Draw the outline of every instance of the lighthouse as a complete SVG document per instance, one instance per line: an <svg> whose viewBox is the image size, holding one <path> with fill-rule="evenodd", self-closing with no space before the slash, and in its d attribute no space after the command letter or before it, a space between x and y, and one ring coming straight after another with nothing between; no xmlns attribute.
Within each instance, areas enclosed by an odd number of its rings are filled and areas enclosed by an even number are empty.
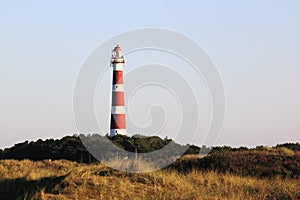
<svg viewBox="0 0 300 200"><path fill-rule="evenodd" d="M124 57L123 56L121 47L118 45L112 50L111 67L113 68L112 89L112 98L111 111L110 132L110 137L112 137L118 134L125 135L126 135L126 127L125 112L124 95L123 74L123 67L125 63Z"/></svg>

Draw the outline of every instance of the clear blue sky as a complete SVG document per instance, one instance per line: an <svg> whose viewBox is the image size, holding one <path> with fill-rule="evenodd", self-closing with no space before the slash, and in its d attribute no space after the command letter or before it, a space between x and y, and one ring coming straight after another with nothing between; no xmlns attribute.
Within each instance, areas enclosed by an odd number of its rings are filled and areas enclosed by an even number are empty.
<svg viewBox="0 0 300 200"><path fill-rule="evenodd" d="M8 147L17 142L42 138L56 138L76 132L72 112L72 93L77 74L83 61L97 45L115 35L128 30L144 27L159 27L178 31L192 38L204 47L216 64L224 80L227 98L227 115L222 136L217 144L238 146L242 145L253 146L262 144L269 145L285 142L300 142L300 63L299 59L300 33L300 1L257 1L177 1L118 1L107 1L106 3L98 1L16 1L12 0L0 3L0 131L0 148Z"/></svg>

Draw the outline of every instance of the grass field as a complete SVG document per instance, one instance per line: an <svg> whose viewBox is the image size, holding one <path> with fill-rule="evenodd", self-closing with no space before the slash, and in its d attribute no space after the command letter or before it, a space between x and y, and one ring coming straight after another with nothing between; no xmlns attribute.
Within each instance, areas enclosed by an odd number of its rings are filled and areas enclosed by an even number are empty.
<svg viewBox="0 0 300 200"><path fill-rule="evenodd" d="M76 199L80 200L89 199L300 199L300 180L287 178L285 179L279 177L271 178L260 178L236 176L231 174L221 174L210 171L206 172L199 170L192 170L187 173L181 173L174 170L160 170L155 172L140 174L135 174L116 171L109 168L101 164L90 164L92 165L80 164L64 160L51 161L47 160L34 162L27 160L20 161L12 160L0 160L0 199Z"/></svg>

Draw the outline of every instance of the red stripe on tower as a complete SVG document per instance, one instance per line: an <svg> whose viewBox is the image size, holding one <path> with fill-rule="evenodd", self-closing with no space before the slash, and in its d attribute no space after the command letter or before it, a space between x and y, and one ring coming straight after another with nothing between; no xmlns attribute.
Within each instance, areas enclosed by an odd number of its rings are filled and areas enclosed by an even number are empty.
<svg viewBox="0 0 300 200"><path fill-rule="evenodd" d="M121 49L118 44L114 49L112 53L111 65L113 68L112 92L111 116L110 125L110 136L112 137L118 134L126 135L126 125L125 112L124 95L123 74L123 68L125 61L122 53L122 49Z"/></svg>
<svg viewBox="0 0 300 200"><path fill-rule="evenodd" d="M113 84L123 84L123 71L117 70L118 71L113 71Z"/></svg>
<svg viewBox="0 0 300 200"><path fill-rule="evenodd" d="M125 118L125 114L111 114L111 129L126 129Z"/></svg>
<svg viewBox="0 0 300 200"><path fill-rule="evenodd" d="M118 91L113 91L112 94L112 106L124 106L124 92Z"/></svg>

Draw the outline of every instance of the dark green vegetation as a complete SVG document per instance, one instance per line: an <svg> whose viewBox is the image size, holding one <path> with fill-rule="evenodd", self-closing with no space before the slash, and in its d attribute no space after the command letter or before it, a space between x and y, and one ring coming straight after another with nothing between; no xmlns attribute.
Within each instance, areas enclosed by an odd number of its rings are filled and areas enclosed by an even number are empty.
<svg viewBox="0 0 300 200"><path fill-rule="evenodd" d="M63 159L79 162L88 162L92 159L89 153L87 152L78 136L67 136L57 140L51 139L44 140L44 141L40 139L34 142L24 141L26 142L15 144L13 147L4 149L0 154L0 159L18 159L16 160L28 159L36 161L39 160L50 159L54 160Z"/></svg>
<svg viewBox="0 0 300 200"><path fill-rule="evenodd" d="M176 161L176 162L168 167L176 170L187 172L194 169L201 169L207 171L215 171L221 173L227 173L244 176L260 177L273 177L280 176L284 178L291 178L300 179L300 151L294 151L285 147L276 147L274 148L266 148L261 150L253 149L244 149L240 150L236 149L233 150L220 148L219 150L213 151L207 156L203 158L191 159L186 160L182 159Z"/></svg>
<svg viewBox="0 0 300 200"><path fill-rule="evenodd" d="M180 172L187 172L194 169L199 169L207 171L214 171L222 173L228 173L245 176L264 177L272 177L279 176L299 179L300 175L300 143L287 143L271 147L257 146L256 148L250 149L245 147L233 148L227 146L219 147L213 147L209 155L203 158L195 157L192 159L179 159L171 165L166 168L170 169L174 169ZM36 142L30 142L26 141L22 143L17 144L12 147L0 151L0 159L15 159L19 160L28 159L36 161L46 159L57 160L64 159L81 163L93 163L98 161L85 149L78 135L73 136L67 136L60 139L37 140ZM156 136L150 137L134 136L130 137L118 135L112 138L97 135L97 138L105 137L112 141L117 146L133 153L136 149L138 153L143 152L152 152L161 148L170 143L174 143L175 146L182 147L181 145L175 143L170 139L162 139ZM200 147L192 145L187 148L185 154L203 154L208 153L210 149L204 146ZM92 134L91 139L96 137Z"/></svg>
<svg viewBox="0 0 300 200"><path fill-rule="evenodd" d="M61 139L48 139L44 141L40 139L34 142L24 141L26 142L15 144L13 147L0 150L0 159L16 159L20 160L24 159L28 159L36 161L40 160L49 159L56 160L60 159L64 159L81 163L89 163L97 161L86 149L81 141L79 136L74 135L72 136L66 136ZM152 152L160 149L171 142L175 144L179 148L184 146L175 143L170 139L161 139L160 137L154 136L150 137L140 136L139 135L130 137L119 135L112 138L106 136L102 136L95 134L87 137L93 140L104 138L107 138L120 148L130 152L135 152L135 148L138 153ZM200 152L204 153L208 153L210 149L204 146L201 148L194 145L186 146L187 149L186 154L198 154L200 150Z"/></svg>

